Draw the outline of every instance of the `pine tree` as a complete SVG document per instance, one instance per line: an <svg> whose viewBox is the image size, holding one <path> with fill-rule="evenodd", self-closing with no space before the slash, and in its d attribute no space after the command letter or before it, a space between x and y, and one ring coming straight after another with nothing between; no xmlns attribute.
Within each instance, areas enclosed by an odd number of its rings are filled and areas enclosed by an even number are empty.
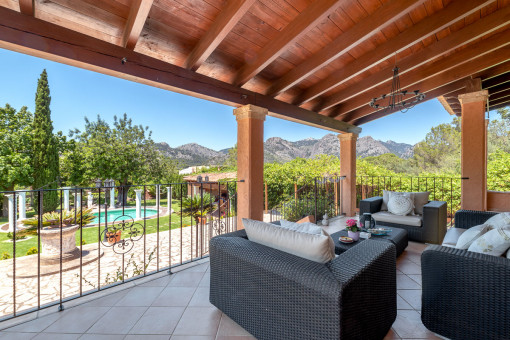
<svg viewBox="0 0 510 340"><path fill-rule="evenodd" d="M53 189L57 188L59 175L59 165L58 142L53 133L53 127L51 117L50 105L51 99L46 70L43 71L38 81L35 102L35 111L33 123L33 167L34 171L33 178L33 188L38 189L44 187L44 189ZM43 212L54 211L59 206L58 191L45 191L43 195ZM35 206L37 211L39 206L36 196Z"/></svg>

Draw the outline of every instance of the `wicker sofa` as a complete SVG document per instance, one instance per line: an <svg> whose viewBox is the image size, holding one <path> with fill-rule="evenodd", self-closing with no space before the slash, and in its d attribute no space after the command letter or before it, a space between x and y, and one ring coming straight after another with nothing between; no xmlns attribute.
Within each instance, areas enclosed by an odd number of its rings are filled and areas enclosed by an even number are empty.
<svg viewBox="0 0 510 340"><path fill-rule="evenodd" d="M393 244L368 240L340 255L327 264L322 264L249 241L244 230L214 237L210 242L210 302L257 338L262 340L331 339L383 339L396 318L396 250Z"/></svg>
<svg viewBox="0 0 510 340"><path fill-rule="evenodd" d="M506 258L487 255L443 246L434 245L428 247L422 254L422 322L429 330L453 340L480 340L510 339L510 260ZM482 224L496 213L461 210L455 214L455 227L467 229L474 226Z"/></svg>
<svg viewBox="0 0 510 340"><path fill-rule="evenodd" d="M440 244L442 241L446 232L447 216L447 203L443 201L431 201L423 206L423 215L409 216L401 216L395 215L385 212L381 212L383 198L379 196L375 197L369 198L360 201L359 208L359 213L361 217L364 213L371 213L373 217L376 221L376 225L399 228L407 230L409 240L424 243ZM378 214L386 217L384 221L378 219ZM407 221L413 221L409 224Z"/></svg>

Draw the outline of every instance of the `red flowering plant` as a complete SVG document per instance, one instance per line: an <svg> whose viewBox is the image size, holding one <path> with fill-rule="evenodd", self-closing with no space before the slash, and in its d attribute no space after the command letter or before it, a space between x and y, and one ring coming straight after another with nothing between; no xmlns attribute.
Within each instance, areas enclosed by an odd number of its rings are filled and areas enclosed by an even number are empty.
<svg viewBox="0 0 510 340"><path fill-rule="evenodd" d="M348 219L346 222L347 228L346 226L346 230L353 232L357 232L361 231L361 228L357 225L357 221L353 219Z"/></svg>

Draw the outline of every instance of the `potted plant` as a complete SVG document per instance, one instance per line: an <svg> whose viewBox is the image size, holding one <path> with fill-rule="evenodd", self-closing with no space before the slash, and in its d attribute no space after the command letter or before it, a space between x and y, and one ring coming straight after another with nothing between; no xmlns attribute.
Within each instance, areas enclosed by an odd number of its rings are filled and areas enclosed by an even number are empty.
<svg viewBox="0 0 510 340"><path fill-rule="evenodd" d="M65 210L61 212L54 211L43 214L41 220L41 227L39 231L42 251L40 255L47 257L57 257L61 254L73 252L76 248L75 232L79 229L80 224L85 225L91 223L94 218L92 213L92 209L77 210L79 211L71 210L69 211ZM23 220L23 224L32 228L37 228L39 221L39 217Z"/></svg>
<svg viewBox="0 0 510 340"><path fill-rule="evenodd" d="M120 229L119 229L115 231L110 231L106 232L106 238L108 242L110 245L120 242L122 230Z"/></svg>
<svg viewBox="0 0 510 340"><path fill-rule="evenodd" d="M207 223L207 217L216 207L214 203L214 198L208 193L204 193L201 195L195 195L191 197L190 196L183 198L181 208L178 214L181 214L186 217L192 217L197 225L201 223Z"/></svg>
<svg viewBox="0 0 510 340"><path fill-rule="evenodd" d="M356 220L352 219L350 219L346 221L346 229L348 232L348 236L352 238L354 241L358 241L361 229L358 225Z"/></svg>

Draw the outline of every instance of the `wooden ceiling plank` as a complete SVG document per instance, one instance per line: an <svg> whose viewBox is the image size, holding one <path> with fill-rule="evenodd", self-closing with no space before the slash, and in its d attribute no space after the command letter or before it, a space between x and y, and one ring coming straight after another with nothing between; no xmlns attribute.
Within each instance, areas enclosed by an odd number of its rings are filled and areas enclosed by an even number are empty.
<svg viewBox="0 0 510 340"><path fill-rule="evenodd" d="M490 91L489 94L489 99L490 101L494 100L498 100L502 98L509 97L510 97L510 86L508 89L500 92L496 94L490 94Z"/></svg>
<svg viewBox="0 0 510 340"><path fill-rule="evenodd" d="M484 70L473 75L473 78L480 78L484 81L488 80L506 73L510 72L510 61L508 62L501 63L497 65L496 65L491 68Z"/></svg>
<svg viewBox="0 0 510 340"><path fill-rule="evenodd" d="M400 69L400 75L407 73L431 61L440 56L450 52L463 45L471 42L486 34L494 31L502 27L510 25L510 7L509 7L484 18L428 46L424 49L403 59L397 63ZM389 66L369 76L358 83L330 96L313 108L313 111L320 111L328 109L334 106L371 89L384 82L391 80L393 72L393 66Z"/></svg>
<svg viewBox="0 0 510 340"><path fill-rule="evenodd" d="M132 50L134 49L147 19L150 9L152 8L153 0L134 0L127 21L123 36L122 42L122 46Z"/></svg>
<svg viewBox="0 0 510 340"><path fill-rule="evenodd" d="M510 60L510 46L506 46L485 54L479 56L479 57L450 69L446 72L443 72L415 84L422 91L427 94L428 92L447 84L454 82L460 79L471 79L472 74L491 67L496 64ZM370 115L380 111L376 111L368 105L368 99L367 104L350 112L344 114L336 118L348 122L353 121L363 116ZM464 80L464 88L466 85L466 81Z"/></svg>
<svg viewBox="0 0 510 340"><path fill-rule="evenodd" d="M489 89L488 90L490 95L493 95L498 94L507 90L508 88L508 84L503 84L496 86Z"/></svg>
<svg viewBox="0 0 510 340"><path fill-rule="evenodd" d="M510 103L504 103L502 104L497 105L493 106L490 106L489 104L489 109L490 111L499 109L503 108L510 107Z"/></svg>
<svg viewBox="0 0 510 340"><path fill-rule="evenodd" d="M400 52L413 45L428 36L446 27L477 10L481 7L487 4L487 1L470 2L468 7L464 1L457 1L452 3L443 10L434 14L377 47L374 53L368 53L347 66L331 74L327 78L306 90L294 104L300 105L317 97L335 87L342 84L365 71L371 67L393 56L395 52ZM486 30L482 26L476 25L482 32ZM485 21L489 26L494 27L489 21ZM314 110L326 109L317 107ZM416 55L421 57L421 52ZM499 25L502 23L498 21Z"/></svg>
<svg viewBox="0 0 510 340"><path fill-rule="evenodd" d="M495 62L479 69L476 65L469 69L463 70L463 77L470 75L478 71L492 66L510 58L508 50L504 48L510 46L510 41L508 37L510 33L510 29L496 34L487 39L485 39L474 45L452 54L433 63L420 67L409 73L404 74L400 78L401 88L411 91L417 90L424 91L424 89L418 85L428 78L443 74L448 75L451 69L456 67L471 60L480 60L480 56L491 53L496 50L501 50L502 57L499 62ZM328 115L335 117L346 113L368 104L370 100L389 92L391 83L380 85L337 106L333 107L328 111Z"/></svg>
<svg viewBox="0 0 510 340"><path fill-rule="evenodd" d="M357 46L370 38L376 33L396 20L421 5L425 1L419 0L393 0L388 2L375 12L339 36L332 42L322 49L311 58L309 58L286 74L274 83L267 93L269 95L273 97L295 85L315 72L322 67L328 64L351 49Z"/></svg>
<svg viewBox="0 0 510 340"><path fill-rule="evenodd" d="M320 116L311 111L220 81L139 53L126 48L97 39L48 22L24 15L15 11L0 7L0 16L2 20L0 27L0 48L3 48L43 58L148 85L233 106L251 104L267 108L273 116L336 132L344 132L361 133L361 128L327 117ZM125 63L121 62L125 57Z"/></svg>
<svg viewBox="0 0 510 340"><path fill-rule="evenodd" d="M469 78L465 78L446 85L440 87L434 90L427 93L427 96L423 102L434 99L439 96L445 95L446 93L450 93L453 91L462 91L466 81ZM351 120L355 125L359 125L367 123L376 119L381 118L388 115L399 111L397 108L392 110L384 111L381 110L371 114L372 115L367 115Z"/></svg>
<svg viewBox="0 0 510 340"><path fill-rule="evenodd" d="M505 97L497 100L489 100L489 105L495 106L498 105L510 102L510 97Z"/></svg>
<svg viewBox="0 0 510 340"><path fill-rule="evenodd" d="M510 83L510 71L509 73L503 74L501 75L485 81L483 81L483 88L486 89L500 85L506 83Z"/></svg>
<svg viewBox="0 0 510 340"><path fill-rule="evenodd" d="M341 0L322 0L314 2L310 5L285 27L275 39L259 52L257 58L251 62L247 62L239 71L234 82L235 86L242 86L245 84L277 58L291 45L295 43L301 36L305 34L311 29L316 26L329 15L329 13L339 6Z"/></svg>
<svg viewBox="0 0 510 340"><path fill-rule="evenodd" d="M455 113L452 108L450 104L443 96L439 96L438 99L439 101L445 109L450 115L455 115Z"/></svg>
<svg viewBox="0 0 510 340"><path fill-rule="evenodd" d="M34 0L19 0L19 4L20 12L26 15L34 16Z"/></svg>
<svg viewBox="0 0 510 340"><path fill-rule="evenodd" d="M196 45L185 61L184 67L196 71L201 65L212 53L244 15L256 0L230 0L228 2L205 34Z"/></svg>

